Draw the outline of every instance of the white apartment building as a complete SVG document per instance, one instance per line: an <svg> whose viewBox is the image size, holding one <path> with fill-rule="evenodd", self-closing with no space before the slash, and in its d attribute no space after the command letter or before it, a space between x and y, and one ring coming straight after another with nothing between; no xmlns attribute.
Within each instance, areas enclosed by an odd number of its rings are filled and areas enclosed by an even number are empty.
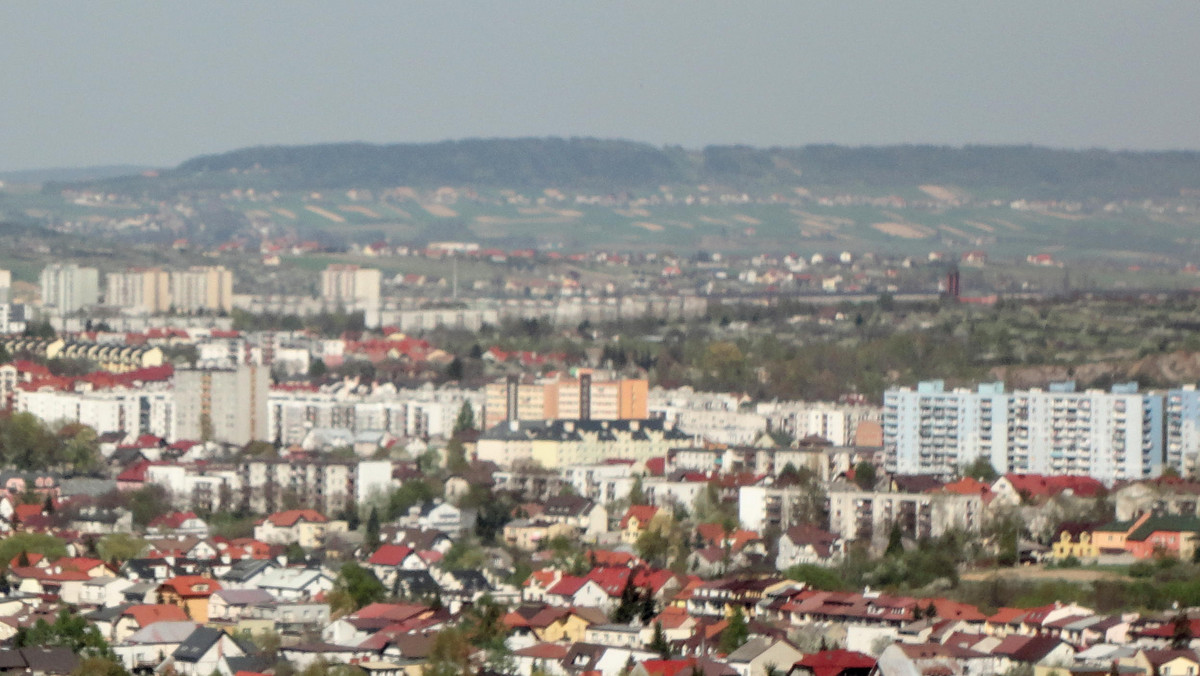
<svg viewBox="0 0 1200 676"><path fill-rule="evenodd" d="M170 273L159 268L151 269L133 269L123 272L106 274L106 278L104 303L108 306L119 308L135 314L155 314L167 312L171 306Z"/></svg>
<svg viewBox="0 0 1200 676"><path fill-rule="evenodd" d="M829 515L829 531L848 540L863 539L869 541L887 538L893 525L899 527L903 536L915 539L939 537L951 529L972 533L979 532L983 519L984 506L981 495L966 495L948 492L920 493L907 493L895 491L863 491L853 484L837 483L828 489Z"/></svg>
<svg viewBox="0 0 1200 676"><path fill-rule="evenodd" d="M149 385L136 389L121 388L95 391L63 391L49 388L36 391L28 391L17 388L14 393L14 411L30 413L47 422L75 422L90 426L99 434L122 432L128 442L143 434L150 434L172 442L176 439L173 392L164 385L154 386Z"/></svg>
<svg viewBox="0 0 1200 676"><path fill-rule="evenodd" d="M268 422L271 440L287 445L300 443L311 429L344 429L354 433L371 432L386 432L392 436L409 438L450 437L464 403L470 403L478 421L482 409L483 395L478 392L462 390L398 390L382 387L369 394L355 394L339 391L312 392L281 389L272 390L268 397Z"/></svg>
<svg viewBox="0 0 1200 676"><path fill-rule="evenodd" d="M94 305L99 301L99 274L97 268L83 267L71 264L52 264L45 267L40 274L41 295L43 311L51 315L61 316L75 313L86 307Z"/></svg>
<svg viewBox="0 0 1200 676"><path fill-rule="evenodd" d="M177 311L187 313L209 311L219 311L230 312L233 307L233 279L231 271L222 266L194 266L184 270L170 271L170 282L171 304Z"/></svg>
<svg viewBox="0 0 1200 676"><path fill-rule="evenodd" d="M180 369L175 372L176 433L179 438L193 440L210 440L241 445L257 440L269 441L268 411L267 398L269 382L268 369L255 365L244 365L234 368L208 369Z"/></svg>
<svg viewBox="0 0 1200 676"><path fill-rule="evenodd" d="M1055 383L1045 390L1039 389L1005 392L1002 383L981 384L975 391L964 389L946 391L941 381L922 382L915 388L895 388L885 392L883 428L887 470L903 474L955 475L961 467L983 455L998 472L1087 475L1107 483L1157 476L1163 469L1163 395L1138 392L1135 383L1116 385L1108 392L1094 390L1075 392L1074 383Z"/></svg>
<svg viewBox="0 0 1200 676"><path fill-rule="evenodd" d="M360 267L356 265L336 264L327 267L321 274L321 298L328 307L340 305L348 309L357 309L378 308L380 301L382 277L380 270Z"/></svg>
<svg viewBox="0 0 1200 676"><path fill-rule="evenodd" d="M770 429L782 431L797 439L814 436L829 440L836 446L852 445L856 429L862 421L880 421L882 413L880 407L822 402L783 401L759 403L756 407L757 413L765 417Z"/></svg>
<svg viewBox="0 0 1200 676"><path fill-rule="evenodd" d="M237 468L240 485L246 488L240 497L249 509L258 512L271 513L281 508L285 499L290 497L300 504L327 514L334 514L350 506L365 503L379 495L385 495L392 487L392 464L388 461L358 461L313 460L295 461L265 459L242 462Z"/></svg>

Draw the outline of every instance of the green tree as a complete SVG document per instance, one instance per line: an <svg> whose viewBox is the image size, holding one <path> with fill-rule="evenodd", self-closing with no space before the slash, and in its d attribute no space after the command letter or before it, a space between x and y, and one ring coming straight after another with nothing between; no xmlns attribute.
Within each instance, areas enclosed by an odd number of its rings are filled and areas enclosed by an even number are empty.
<svg viewBox="0 0 1200 676"><path fill-rule="evenodd" d="M728 623L720 637L718 650L725 654L731 653L746 643L749 636L748 624L744 614L740 607L735 606L728 619Z"/></svg>
<svg viewBox="0 0 1200 676"><path fill-rule="evenodd" d="M328 369L324 361L319 358L311 360L307 373L308 377L315 380L324 378L328 374Z"/></svg>
<svg viewBox="0 0 1200 676"><path fill-rule="evenodd" d="M53 623L48 623L44 620L39 620L31 627L22 626L13 637L13 646L17 648L37 646L64 647L81 656L111 658L112 654L110 648L97 627L81 615L73 614L70 610L62 608Z"/></svg>
<svg viewBox="0 0 1200 676"><path fill-rule="evenodd" d="M857 464L854 469L855 473L854 480L855 484L862 490L873 490L877 480L877 474L875 466L870 463L864 461Z"/></svg>
<svg viewBox="0 0 1200 676"><path fill-rule="evenodd" d="M904 550L902 540L902 533L898 524L893 523L890 530L888 543L885 552L885 556L899 556L904 554Z"/></svg>
<svg viewBox="0 0 1200 676"><path fill-rule="evenodd" d="M653 638L647 647L647 650L658 653L661 658L665 660L670 658L671 654L671 648L665 637L661 622L655 622Z"/></svg>
<svg viewBox="0 0 1200 676"><path fill-rule="evenodd" d="M962 472L963 476L969 477L987 483L992 483L998 478L998 474L986 456L980 455L965 467Z"/></svg>
<svg viewBox="0 0 1200 676"><path fill-rule="evenodd" d="M1172 619L1172 627L1171 648L1174 650L1184 650L1188 648L1193 637L1191 628L1191 624L1186 613L1180 613Z"/></svg>
<svg viewBox="0 0 1200 676"><path fill-rule="evenodd" d="M111 533L100 538L96 546L97 552L101 559L107 562L117 561L122 562L139 557L148 545L148 541L128 533Z"/></svg>
<svg viewBox="0 0 1200 676"><path fill-rule="evenodd" d="M366 529L364 539L364 545L367 550L374 552L380 545L380 532L381 526L377 507L372 506L366 524Z"/></svg>
<svg viewBox="0 0 1200 676"><path fill-rule="evenodd" d="M371 603L382 601L386 596L386 590L384 586L372 572L355 562L351 561L343 564L330 595L330 608L336 612L351 612L359 609Z"/></svg>
<svg viewBox="0 0 1200 676"><path fill-rule="evenodd" d="M463 631L456 627L449 627L437 633L433 641L424 670L424 676L474 676L476 671L470 660L472 649L471 644Z"/></svg>
<svg viewBox="0 0 1200 676"><path fill-rule="evenodd" d="M114 658L106 657L86 657L80 661L79 665L75 670L71 672L71 676L129 676L129 672L123 667L121 663Z"/></svg>
<svg viewBox="0 0 1200 676"><path fill-rule="evenodd" d="M13 560L18 558L22 553L29 554L40 554L51 560L65 556L67 552L65 543L58 538L47 534L24 532L18 532L0 540L0 568L6 569Z"/></svg>
<svg viewBox="0 0 1200 676"><path fill-rule="evenodd" d="M461 432L475 429L476 425L475 416L473 408L469 401L464 401L456 420L453 431L456 435Z"/></svg>
<svg viewBox="0 0 1200 676"><path fill-rule="evenodd" d="M460 474L469 468L469 464L466 456L466 447L456 433L449 439L445 448L446 466L447 471L452 474Z"/></svg>
<svg viewBox="0 0 1200 676"><path fill-rule="evenodd" d="M127 504L132 514L134 524L144 529L154 518L170 512L172 506L166 490L162 485L152 484L127 494Z"/></svg>

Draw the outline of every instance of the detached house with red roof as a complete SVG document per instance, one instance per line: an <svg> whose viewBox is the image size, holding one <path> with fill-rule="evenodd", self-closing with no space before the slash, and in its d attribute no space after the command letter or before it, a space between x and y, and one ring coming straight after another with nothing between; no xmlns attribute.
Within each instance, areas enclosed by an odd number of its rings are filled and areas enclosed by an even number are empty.
<svg viewBox="0 0 1200 676"><path fill-rule="evenodd" d="M648 527L651 521L659 512L658 507L647 505L634 505L629 507L619 524L622 541L628 544L635 544L640 536Z"/></svg>
<svg viewBox="0 0 1200 676"><path fill-rule="evenodd" d="M320 546L329 534L346 532L348 528L346 521L332 521L316 510L308 509L297 509L274 513L256 524L254 539L270 544L285 544L296 543L307 549Z"/></svg>

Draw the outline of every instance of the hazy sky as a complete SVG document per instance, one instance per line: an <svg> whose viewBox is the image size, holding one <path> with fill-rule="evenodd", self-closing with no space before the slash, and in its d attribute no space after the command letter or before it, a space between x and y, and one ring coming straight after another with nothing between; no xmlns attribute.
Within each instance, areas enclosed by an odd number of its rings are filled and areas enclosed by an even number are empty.
<svg viewBox="0 0 1200 676"><path fill-rule="evenodd" d="M872 2L782 0L778 2L593 2L504 0L471 2L244 2L97 1L0 3L0 170L126 163L172 165L189 157L251 145L340 141L402 142L497 136L596 136L698 147L718 143L765 145L935 143L1030 143L1049 146L1154 149L1200 147L1200 1L1033 0Z"/></svg>

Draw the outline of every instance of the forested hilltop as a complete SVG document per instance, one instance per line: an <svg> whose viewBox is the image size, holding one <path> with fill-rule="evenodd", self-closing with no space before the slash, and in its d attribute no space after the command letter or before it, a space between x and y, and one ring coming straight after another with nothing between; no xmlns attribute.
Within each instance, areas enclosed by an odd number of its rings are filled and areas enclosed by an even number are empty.
<svg viewBox="0 0 1200 676"><path fill-rule="evenodd" d="M288 191L349 188L468 186L488 188L550 188L619 191L657 190L664 185L713 185L759 193L807 187L874 191L927 184L950 185L984 194L1031 199L1114 200L1178 196L1189 191L1200 191L1200 151L1151 152L1058 150L1028 146L928 146L852 147L828 145L765 149L742 146L712 146L696 151L617 140L541 138L445 141L440 143L375 145L363 143L256 147L194 158L156 175L141 175L76 183L50 183L46 190L89 189L136 195L165 197L183 191L223 190L237 187Z"/></svg>

